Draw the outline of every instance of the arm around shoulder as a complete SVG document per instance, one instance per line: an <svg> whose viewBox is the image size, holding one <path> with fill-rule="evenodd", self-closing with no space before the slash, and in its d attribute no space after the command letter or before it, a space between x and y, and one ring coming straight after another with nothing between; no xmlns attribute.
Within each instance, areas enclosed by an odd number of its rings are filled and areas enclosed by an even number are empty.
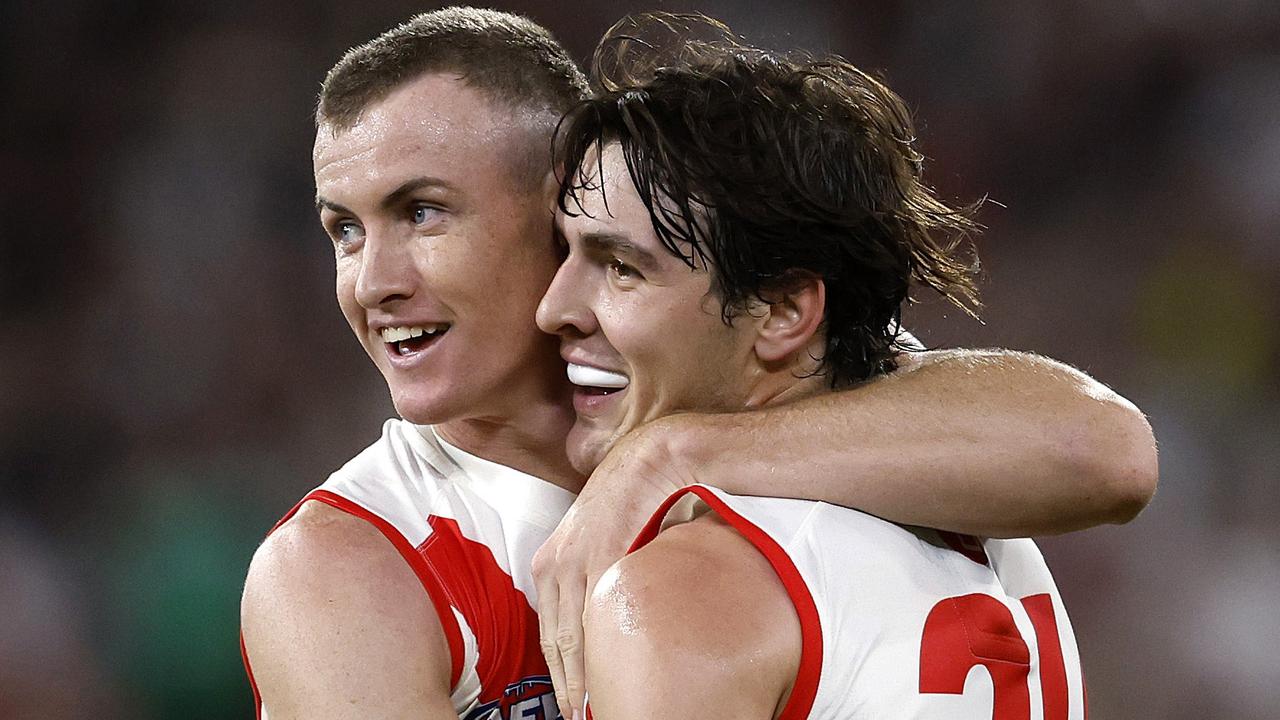
<svg viewBox="0 0 1280 720"><path fill-rule="evenodd" d="M1077 418L1080 429L1064 452L1082 477L1096 479L1102 498L1111 511L1107 522L1121 524L1133 520L1153 498L1157 487L1159 474L1157 445L1152 428L1144 414L1130 401L1103 384L1071 367L1056 363L1065 374L1073 375L1080 395L1093 401L1092 411Z"/></svg>
<svg viewBox="0 0 1280 720"><path fill-rule="evenodd" d="M957 394L977 412L967 414L956 406L956 421L989 423L993 446L1002 435L1010 445L994 457L1009 458L1023 473L1029 511L1043 513L1042 520L1029 515L1024 532L1000 533L1006 535L1036 535L1079 529L1103 523L1121 524L1134 519L1153 497L1158 480L1157 448L1153 432L1143 413L1130 401L1087 374L1064 363L1036 354L1002 349L932 351L909 356L902 379L942 388L967 379ZM998 477L991 467L988 477Z"/></svg>
<svg viewBox="0 0 1280 720"><path fill-rule="evenodd" d="M951 350L906 354L898 371L851 388L749 412L712 415L672 415L641 428L635 446L650 449L669 470L736 493L813 499L856 508L889 520L990 537L1010 537L1052 534L1132 520L1151 499L1157 482L1156 445L1148 422L1133 404L1084 373L1046 357L1007 350Z"/></svg>
<svg viewBox="0 0 1280 720"><path fill-rule="evenodd" d="M654 541L615 564L599 581L584 615L586 646L586 679L592 715L599 720L646 720L657 717L719 718L741 720L774 718L783 706L800 663L801 627L787 593L765 559L733 529L709 516L662 532Z"/></svg>
<svg viewBox="0 0 1280 720"><path fill-rule="evenodd" d="M365 521L312 501L262 543L251 564L242 601L242 630L248 664L271 720L352 720L369 717L456 720L449 694L451 664L448 645L432 604L415 575L388 540Z"/></svg>

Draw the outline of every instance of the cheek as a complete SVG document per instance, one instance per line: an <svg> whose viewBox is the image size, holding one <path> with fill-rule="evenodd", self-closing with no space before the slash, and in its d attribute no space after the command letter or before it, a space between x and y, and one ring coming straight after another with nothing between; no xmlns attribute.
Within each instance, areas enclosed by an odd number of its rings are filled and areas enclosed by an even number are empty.
<svg viewBox="0 0 1280 720"><path fill-rule="evenodd" d="M479 277L475 286L479 293L478 300L515 321L529 325L531 330L536 330L536 315L538 306L551 283L557 268L554 263L538 262L541 258L530 258L527 260L507 260Z"/></svg>
<svg viewBox="0 0 1280 720"><path fill-rule="evenodd" d="M511 228L494 229L494 233L482 233L487 241L471 247L471 251L451 258L454 272L469 279L472 284L491 297L497 292L527 296L536 294L540 300L559 266L559 260L551 240L550 226L543 223L531 227L527 224L513 233Z"/></svg>
<svg viewBox="0 0 1280 720"><path fill-rule="evenodd" d="M744 338L722 322L720 314L698 312L693 315L686 313L679 322L669 322L670 332L661 337L651 338L655 345L661 341L666 353L661 366L662 377L658 378L673 393L678 394L681 402L707 405L706 409L715 409L721 403L711 401L730 391L742 372Z"/></svg>
<svg viewBox="0 0 1280 720"><path fill-rule="evenodd" d="M353 263L345 263L339 258L335 281L335 296L340 310L349 327L362 344L366 344L365 329L365 314L355 297L355 288L358 275L358 270Z"/></svg>
<svg viewBox="0 0 1280 720"><path fill-rule="evenodd" d="M513 262L504 263L503 272L503 288L510 288L510 292L517 293L526 299L531 298L539 301L545 293L556 273L558 265L553 258L549 260L545 257L530 257ZM496 286L492 278L486 284L491 287Z"/></svg>
<svg viewBox="0 0 1280 720"><path fill-rule="evenodd" d="M338 304L346 315L356 303L355 298L355 289L357 274L351 263L338 259L335 277L335 294Z"/></svg>
<svg viewBox="0 0 1280 720"><path fill-rule="evenodd" d="M335 284L338 297L341 298L345 295L352 294L355 282L355 274L351 267L351 263L339 258L336 263L335 276Z"/></svg>
<svg viewBox="0 0 1280 720"><path fill-rule="evenodd" d="M543 289L550 284L551 278L560 264L561 256L554 240L554 229L547 212L539 207L530 219L523 223L517 231L518 238L504 258L508 264L513 264L530 276L544 280Z"/></svg>

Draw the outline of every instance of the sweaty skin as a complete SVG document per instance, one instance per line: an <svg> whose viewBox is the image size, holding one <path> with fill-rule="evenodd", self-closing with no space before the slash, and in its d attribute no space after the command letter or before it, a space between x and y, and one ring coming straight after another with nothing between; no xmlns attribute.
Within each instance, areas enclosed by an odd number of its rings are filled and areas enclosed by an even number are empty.
<svg viewBox="0 0 1280 720"><path fill-rule="evenodd" d="M570 251L538 309L539 326L560 334L562 355L569 361L596 364L631 378L628 387L601 398L583 387L575 392L576 423L568 439L569 455L580 468L606 455L621 436L658 417L687 410L717 411L782 403L826 392L827 380L815 372L824 342L820 331L826 294L820 280L809 280L776 302L752 307L726 326L716 306L707 304L712 281L706 269L691 269L660 245L644 205L631 182L619 145L607 145L583 200L583 214L560 221ZM619 561L599 583L585 613L585 677L594 715L602 720L662 717L769 718L783 707L800 659L800 626L789 598L767 561L740 534L712 518L704 517L661 533L653 543ZM618 241L601 253L595 239L606 235Z"/></svg>
<svg viewBox="0 0 1280 720"><path fill-rule="evenodd" d="M321 126L314 160L321 220L334 244L338 302L353 332L386 380L399 414L416 423L435 423L444 438L470 452L579 491L583 478L568 462L563 441L575 419L557 339L539 332L531 320L559 261L551 220L552 188L522 186L508 165L523 143L547 143L546 128L526 126L452 76L431 74L410 81L367 109L355 127L337 132ZM618 456L615 474L598 474L600 494L584 492L541 564L538 599L546 652L566 709L580 684L582 606L595 578L620 555L645 515L684 471L667 457L695 459L704 447L756 437L788 433L790 444L766 442L766 450L808 452L815 470L794 493L841 501L895 518L893 508L919 512L925 524L998 532L1026 524L1045 533L1063 530L1056 519L1065 505L1078 526L1114 521L1154 488L1154 474L1130 473L1132 460L1117 461L1107 444L1097 454L1066 452L1046 428L1069 426L1087 449L1093 436L1140 437L1141 414L1129 409L1102 412L1078 376L1043 374L1048 360L1006 353L985 382L993 388L977 405L960 398L932 404L975 374L968 358L939 355L925 361L935 370L878 397L877 383L847 402L805 406L806 424L833 427L868 440L866 448L793 432L790 419L757 412L744 419L748 432L711 417L692 445L682 444L684 428L661 421L641 428L631 454ZM307 505L262 545L250 566L242 608L245 649L273 718L452 718L441 630L422 591L388 541L333 509ZM1007 453L1046 457L1048 471L1031 484L989 463L962 485L949 485L944 476L899 488L913 452L897 442L935 429L948 416L957 443L989 443L983 428L1008 423L1029 429L997 443ZM448 327L415 357L393 357L381 329L427 324ZM869 401L929 407L928 416L900 412L901 426L876 430L858 408ZM652 476L621 471L655 463L676 475ZM1020 497L1020 504L989 505L971 498L975 497ZM604 500L628 492L631 502L610 513ZM981 463L984 456L974 448L964 462ZM582 540L589 525L595 545ZM1029 391L1042 402L1026 404Z"/></svg>
<svg viewBox="0 0 1280 720"><path fill-rule="evenodd" d="M510 166L519 147L541 136L452 75L428 74L366 110L354 127L334 133L332 127L318 129L314 158L319 216L334 245L337 300L350 327L386 380L397 410L407 421L438 424L446 439L490 459L577 490L582 480L563 460L563 434L572 418L565 408L565 381L554 343L531 324L532 311L559 263L549 225L550 186L533 186ZM397 353L383 340L382 329L429 325L445 328L441 335L411 353Z"/></svg>
<svg viewBox="0 0 1280 720"><path fill-rule="evenodd" d="M1078 371L1046 358L1003 350L926 352L907 355L895 373L837 393L810 384L761 395L732 390L742 383L722 368L742 366L747 342L698 301L706 292L706 275L695 273L658 245L621 159L605 154L607 210L599 193L584 194L582 215L558 219L571 251L538 310L539 326L562 337L562 354L569 362L594 363L629 376L634 387L585 404L569 437L569 457L585 472L603 457L567 515L534 559L544 648L561 703L580 711L587 678L582 614L601 575L620 557L658 504L676 489L700 481L734 493L816 499L855 508L895 521L991 537L1052 534L1110 522L1128 522L1149 501L1156 482L1155 444L1148 423L1131 403ZM751 376L760 382L794 377L756 368ZM821 356L820 344L807 350L806 357ZM599 238L615 239L604 248Z"/></svg>
<svg viewBox="0 0 1280 720"><path fill-rule="evenodd" d="M602 720L639 720L643 718L671 717L743 719L776 717L786 703L800 663L800 624L787 593L769 563L741 534L710 514L662 532L650 545L618 562L602 578L588 606L586 616L586 667L593 717Z"/></svg>

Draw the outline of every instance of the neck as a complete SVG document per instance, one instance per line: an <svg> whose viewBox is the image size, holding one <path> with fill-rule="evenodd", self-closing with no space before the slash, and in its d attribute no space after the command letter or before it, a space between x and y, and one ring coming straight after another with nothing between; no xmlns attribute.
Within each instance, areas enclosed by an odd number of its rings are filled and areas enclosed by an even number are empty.
<svg viewBox="0 0 1280 720"><path fill-rule="evenodd" d="M793 374L785 378L775 378L778 382L763 383L752 389L748 396L745 408L760 408L783 404L820 394L829 390L829 378L824 375L814 375L797 377ZM800 371L791 371L797 375Z"/></svg>
<svg viewBox="0 0 1280 720"><path fill-rule="evenodd" d="M745 394L745 408L759 408L786 403L825 392L830 389L829 377L818 372L820 365L814 358L821 357L826 348L820 338L816 338L809 346L794 355L789 362L773 364L759 364L753 370L749 388Z"/></svg>
<svg viewBox="0 0 1280 720"><path fill-rule="evenodd" d="M472 454L540 478L575 493L580 492L586 478L573 469L567 458L565 440L575 420L571 397L572 389L566 380L564 368L557 354L553 360L543 364L547 372L526 372L522 378L531 386L525 391L514 391L508 394L511 401L502 404L501 409L490 413L447 421L436 425L437 432L449 443Z"/></svg>
<svg viewBox="0 0 1280 720"><path fill-rule="evenodd" d="M565 437L574 420L571 407L567 419L560 413L546 412L542 421L533 420L529 423L495 419L475 418L453 421L436 426L437 432L449 443L474 455L537 477L575 493L579 493L586 479L572 468L565 453ZM530 427L538 430L527 431Z"/></svg>

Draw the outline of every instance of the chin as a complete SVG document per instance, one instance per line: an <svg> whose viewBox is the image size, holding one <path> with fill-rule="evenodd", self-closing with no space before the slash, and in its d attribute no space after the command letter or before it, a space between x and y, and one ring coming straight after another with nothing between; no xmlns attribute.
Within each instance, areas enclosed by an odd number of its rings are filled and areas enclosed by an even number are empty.
<svg viewBox="0 0 1280 720"><path fill-rule="evenodd" d="M609 449L609 445L599 432L581 429L576 425L570 432L566 442L566 452L569 462L576 471L584 475L590 475L603 460Z"/></svg>
<svg viewBox="0 0 1280 720"><path fill-rule="evenodd" d="M604 456L585 450L577 450L571 447L567 451L567 455L570 465L579 473L585 476L589 476L600 463Z"/></svg>
<svg viewBox="0 0 1280 720"><path fill-rule="evenodd" d="M456 398L432 396L428 394L399 393L392 391L392 401L398 415L405 420L418 425L436 425L455 419L460 412L456 407Z"/></svg>

